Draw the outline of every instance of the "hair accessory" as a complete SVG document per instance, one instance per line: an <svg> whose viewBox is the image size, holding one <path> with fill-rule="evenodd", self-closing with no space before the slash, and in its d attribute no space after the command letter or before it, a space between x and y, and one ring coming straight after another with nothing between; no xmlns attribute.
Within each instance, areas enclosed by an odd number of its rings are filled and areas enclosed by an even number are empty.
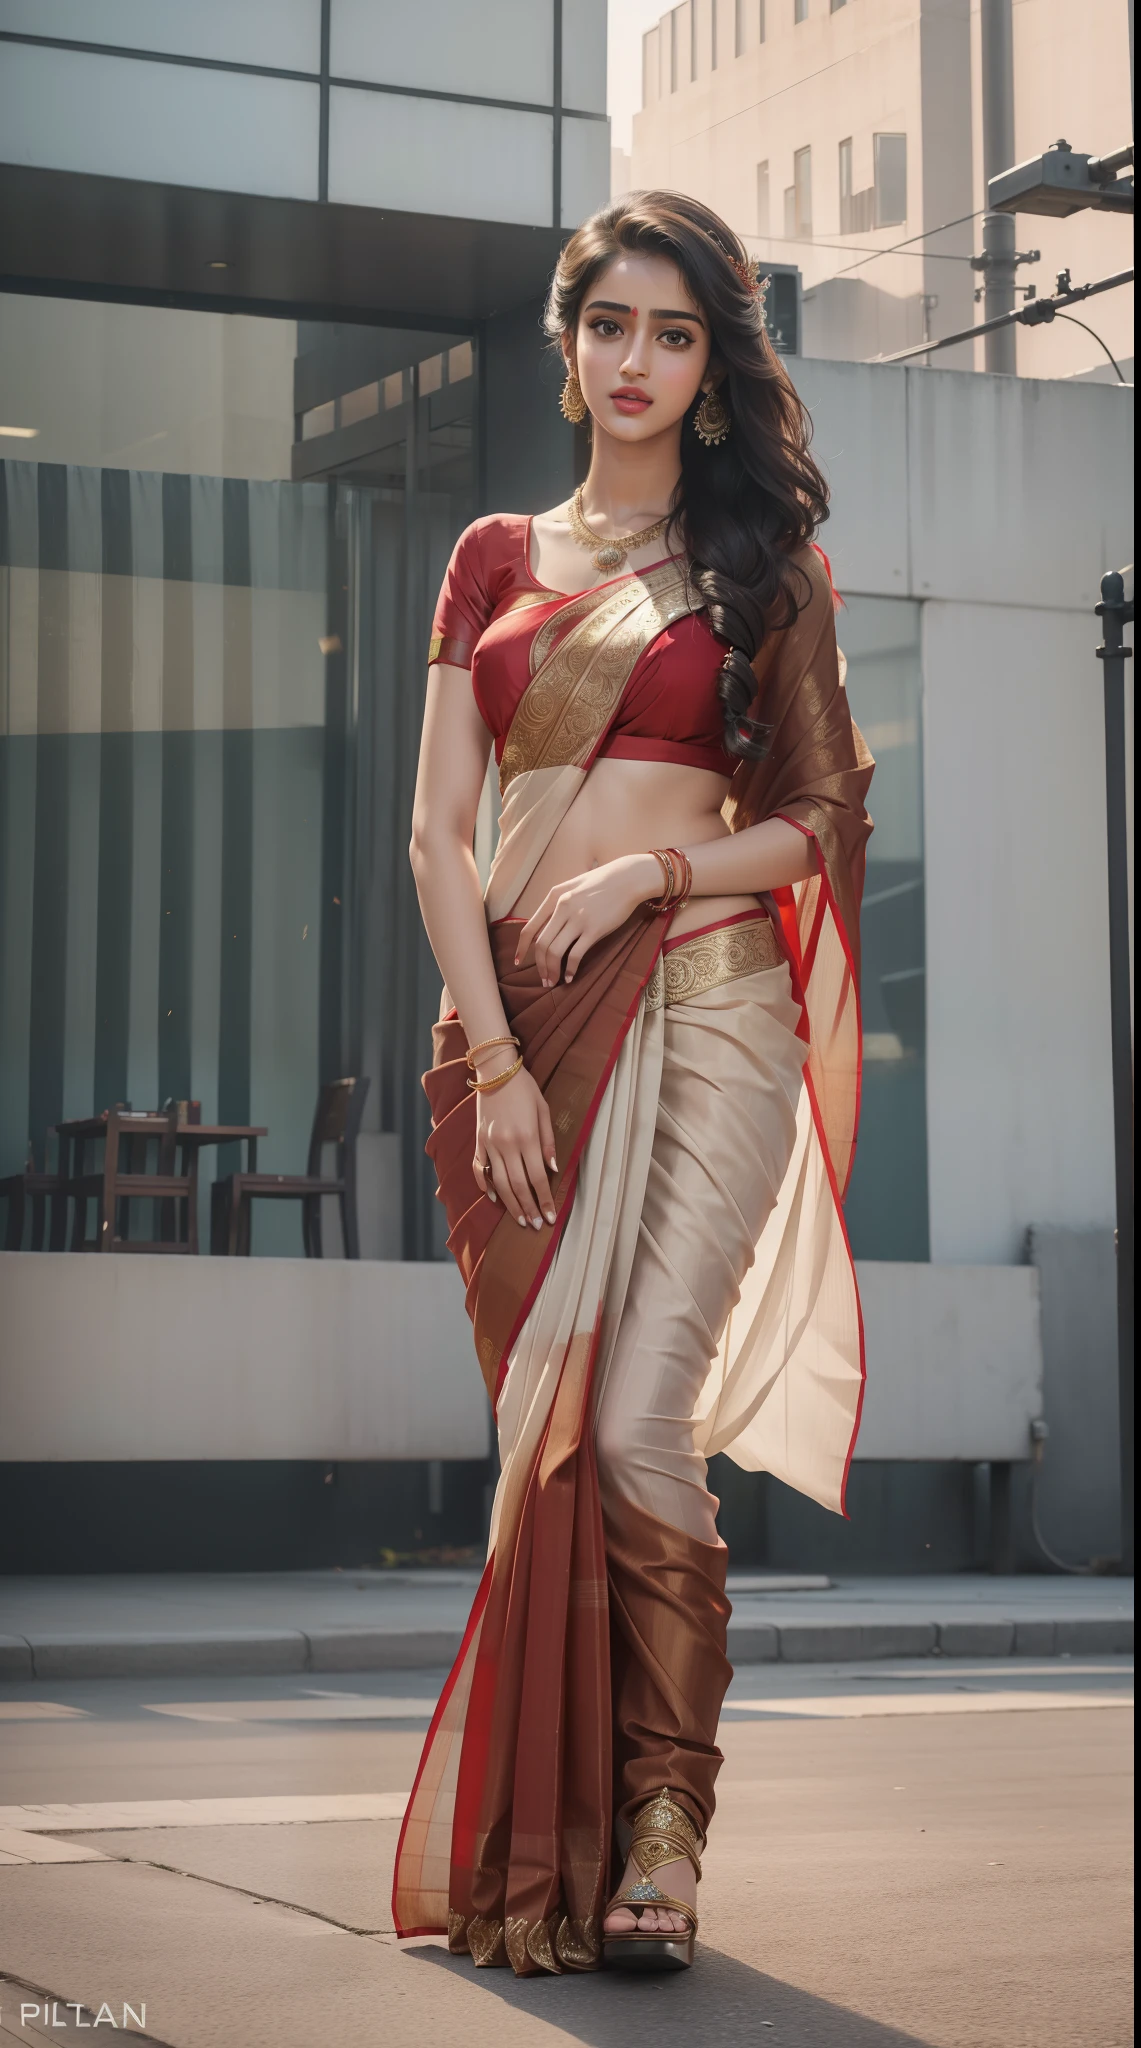
<svg viewBox="0 0 1141 2048"><path fill-rule="evenodd" d="M726 258L737 275L745 291L757 299L763 316L765 298L770 280L770 275L764 272L760 259L747 257L743 260L733 255L730 249L715 235L709 232L709 238Z"/></svg>
<svg viewBox="0 0 1141 2048"><path fill-rule="evenodd" d="M559 401L561 411L566 421L573 425L581 424L586 418L588 409L575 371L571 368L567 373L566 379Z"/></svg>
<svg viewBox="0 0 1141 2048"><path fill-rule="evenodd" d="M744 261L731 259L733 267L747 292L763 301L769 280L767 275L762 276L762 267L759 258L748 258Z"/></svg>
<svg viewBox="0 0 1141 2048"><path fill-rule="evenodd" d="M720 444L728 437L731 426L731 416L716 387L705 394L694 415L693 423L696 433L707 448Z"/></svg>
<svg viewBox="0 0 1141 2048"><path fill-rule="evenodd" d="M569 505L569 521L572 537L577 544L592 551L595 566L602 571L620 571L626 560L627 553L641 548L662 536L668 522L668 515L640 532L615 538L607 538L596 533L586 522L582 509L583 486L579 485Z"/></svg>

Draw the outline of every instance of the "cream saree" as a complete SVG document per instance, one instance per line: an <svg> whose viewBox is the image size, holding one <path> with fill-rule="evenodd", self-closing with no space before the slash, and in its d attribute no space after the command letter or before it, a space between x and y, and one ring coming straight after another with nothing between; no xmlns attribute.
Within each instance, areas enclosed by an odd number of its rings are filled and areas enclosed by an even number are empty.
<svg viewBox="0 0 1141 2048"><path fill-rule="evenodd" d="M864 1384L859 1304L839 1206L855 1139L859 1057L855 937L871 761L848 716L835 644L830 583L817 555L804 551L808 599L794 627L767 640L758 714L775 727L771 757L735 777L726 813L734 827L780 813L816 840L819 874L760 911L671 943L667 914L640 910L588 953L572 986L543 990L533 967L515 968L512 907L585 780L639 655L690 603L684 568L671 561L568 601L535 633L530 678L502 751L500 838L485 897L490 937L506 1013L551 1108L559 1167L555 1225L522 1233L474 1187L474 1102L466 1088L465 1037L446 992L429 1075L433 1155L499 1433L501 1464L487 1562L459 1656L430 1727L399 1843L392 1909L398 1933L447 1932L452 1947L521 1974L596 1967L616 1828L663 1785L706 1833L713 1807L717 1720L727 1679L725 1561L705 1480L705 1457L721 1449L840 1510Z"/></svg>

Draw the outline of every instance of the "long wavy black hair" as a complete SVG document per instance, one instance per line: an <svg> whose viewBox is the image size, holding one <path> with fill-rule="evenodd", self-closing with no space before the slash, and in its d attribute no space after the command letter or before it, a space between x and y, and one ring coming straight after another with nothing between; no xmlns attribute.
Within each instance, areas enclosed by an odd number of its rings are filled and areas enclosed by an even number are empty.
<svg viewBox="0 0 1141 2048"><path fill-rule="evenodd" d="M681 476L671 509L670 526L690 559L692 579L717 634L730 645L717 685L725 719L724 744L730 755L758 760L764 753L768 730L749 715L757 691L752 663L767 633L792 623L809 593L789 553L812 539L827 514L829 490L809 450L812 423L765 330L757 296L747 281L747 254L738 237L713 211L688 195L650 190L624 197L599 210L571 236L560 257L548 296L544 325L553 343L576 334L582 305L600 274L623 252L663 256L673 261L711 327L710 367L731 416L730 434L719 446L705 447L692 426L701 391L683 421Z"/></svg>

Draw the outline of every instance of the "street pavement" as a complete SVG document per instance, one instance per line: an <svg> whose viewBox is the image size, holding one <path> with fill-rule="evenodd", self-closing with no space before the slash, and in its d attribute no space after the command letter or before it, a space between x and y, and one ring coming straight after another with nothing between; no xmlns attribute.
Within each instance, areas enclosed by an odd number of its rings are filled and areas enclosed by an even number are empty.
<svg viewBox="0 0 1141 2048"><path fill-rule="evenodd" d="M473 1570L356 1570L304 1572L0 1578L0 1678L68 1679L172 1674L311 1673L424 1668L453 1661L479 1576ZM729 1657L735 1664L913 1656L986 1656L1123 1653L1133 1650L1133 1580L1054 1575L869 1578L730 1573Z"/></svg>
<svg viewBox="0 0 1141 2048"><path fill-rule="evenodd" d="M439 1940L395 1941L388 1904L398 1820L443 1670L327 1675L9 1681L0 1688L0 2043L32 2045L122 2025L171 2048L538 2048L561 2042L591 2048L744 2048L1123 2048L1131 2040L1129 1866L1132 1661L1124 1656L1027 1656L742 1666L735 1674L721 1726L725 1762L702 1888L699 1960L690 1974L634 1981L612 1974L523 1981L449 1956Z"/></svg>

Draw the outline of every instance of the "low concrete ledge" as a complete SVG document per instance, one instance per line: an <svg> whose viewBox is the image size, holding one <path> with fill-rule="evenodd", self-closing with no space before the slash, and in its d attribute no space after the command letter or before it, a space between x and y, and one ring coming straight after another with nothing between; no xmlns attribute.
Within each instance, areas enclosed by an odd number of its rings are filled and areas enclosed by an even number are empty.
<svg viewBox="0 0 1141 2048"><path fill-rule="evenodd" d="M871 1623L852 1621L833 1620L826 1622L783 1625L779 1628L781 1661L796 1663L824 1662L923 1656L932 1654L937 1648L937 1627L936 1623L902 1622Z"/></svg>
<svg viewBox="0 0 1141 2048"><path fill-rule="evenodd" d="M327 1629L308 1630L306 1639L309 1647L308 1671L353 1672L450 1667L460 1651L463 1633L460 1629L414 1630Z"/></svg>
<svg viewBox="0 0 1141 2048"><path fill-rule="evenodd" d="M5 1343L0 1361L0 1436L7 1461L478 1459L489 1450L489 1408L474 1356L462 1282L453 1264L265 1258L130 1259L0 1252ZM855 1456L860 1459L1018 1460L1029 1456L1030 1422L1042 1413L1042 1360L1037 1269L860 1262L868 1365L867 1396Z"/></svg>
<svg viewBox="0 0 1141 2048"><path fill-rule="evenodd" d="M448 1668L458 1653L463 1635L460 1629L317 1628L153 1633L62 1634L0 1637L0 1678L50 1680L174 1676L209 1677L327 1672L373 1672ZM1078 1617L1020 1621L997 1618L885 1622L833 1620L784 1624L766 1621L730 1623L727 1654L736 1667L773 1662L806 1664L940 1656L950 1658L1124 1654L1133 1652L1133 1617L1106 1613Z"/></svg>
<svg viewBox="0 0 1141 2048"><path fill-rule="evenodd" d="M248 1629L231 1631L192 1631L155 1634L113 1633L73 1634L28 1638L36 1679L74 1679L202 1674L212 1676L301 1673L308 1669L306 1637L299 1630Z"/></svg>
<svg viewBox="0 0 1141 2048"><path fill-rule="evenodd" d="M0 1636L0 1679L14 1679L31 1678L35 1675L30 1644L25 1638L10 1636Z"/></svg>

